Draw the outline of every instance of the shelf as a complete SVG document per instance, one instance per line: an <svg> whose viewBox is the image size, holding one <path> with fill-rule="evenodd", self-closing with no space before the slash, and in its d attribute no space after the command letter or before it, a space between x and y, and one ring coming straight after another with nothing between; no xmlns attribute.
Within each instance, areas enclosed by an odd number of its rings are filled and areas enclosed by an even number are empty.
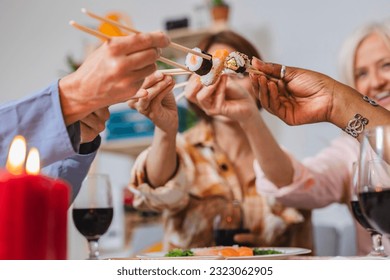
<svg viewBox="0 0 390 280"><path fill-rule="evenodd" d="M114 153L123 154L134 157L138 156L141 152L151 145L152 141L152 137L148 137L144 137L128 138L116 140L112 140L106 141L101 145L100 150L104 152L109 152Z"/></svg>

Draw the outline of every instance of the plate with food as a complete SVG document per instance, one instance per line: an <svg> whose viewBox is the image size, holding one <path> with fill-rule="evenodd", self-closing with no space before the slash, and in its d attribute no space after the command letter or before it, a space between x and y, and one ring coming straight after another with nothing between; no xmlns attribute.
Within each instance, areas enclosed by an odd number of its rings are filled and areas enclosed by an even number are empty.
<svg viewBox="0 0 390 280"><path fill-rule="evenodd" d="M154 252L136 256L141 259L169 259L173 258L188 259L216 259L239 260L274 259L284 259L289 256L305 254L309 254L311 250L303 248L293 247L257 247L253 248L242 246L219 246L215 247L195 248L189 250L175 249L165 252Z"/></svg>
<svg viewBox="0 0 390 280"><path fill-rule="evenodd" d="M241 260L260 259L284 259L288 256L304 254L307 254L311 252L311 250L303 248L291 247L257 247L233 246L222 246L218 247L200 248L191 249L195 254L200 256L203 255L217 255L221 256L225 259L232 260L236 260L243 259Z"/></svg>
<svg viewBox="0 0 390 280"><path fill-rule="evenodd" d="M224 259L224 257L217 255L206 254L202 255L198 255L191 249L186 250L182 249L173 249L167 252L153 252L137 255L136 257L140 259L193 259Z"/></svg>

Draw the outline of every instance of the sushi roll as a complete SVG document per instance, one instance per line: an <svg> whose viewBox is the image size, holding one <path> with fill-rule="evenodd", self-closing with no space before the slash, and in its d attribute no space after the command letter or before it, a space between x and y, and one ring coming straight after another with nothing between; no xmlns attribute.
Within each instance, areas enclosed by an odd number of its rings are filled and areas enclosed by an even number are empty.
<svg viewBox="0 0 390 280"><path fill-rule="evenodd" d="M200 75L200 80L203 85L208 86L214 84L215 82L221 74L223 69L224 69L224 63L229 53L226 49L221 49L215 51L212 57L212 67L210 71L205 75Z"/></svg>
<svg viewBox="0 0 390 280"><path fill-rule="evenodd" d="M250 61L249 57L245 54L235 51L230 53L226 59L224 65L226 74L227 73L244 73L250 65Z"/></svg>
<svg viewBox="0 0 390 280"><path fill-rule="evenodd" d="M212 68L213 64L213 63L212 59L208 60L206 59L191 53L188 53L185 60L185 64L188 69L193 72L201 76L206 74L209 73ZM203 51L198 48L193 48L193 50L197 52L202 53L209 55L209 54Z"/></svg>

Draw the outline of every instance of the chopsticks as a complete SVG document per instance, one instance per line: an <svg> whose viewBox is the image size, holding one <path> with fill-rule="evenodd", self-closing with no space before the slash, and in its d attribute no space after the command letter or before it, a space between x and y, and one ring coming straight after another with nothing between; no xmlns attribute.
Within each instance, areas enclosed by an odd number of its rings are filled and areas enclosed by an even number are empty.
<svg viewBox="0 0 390 280"><path fill-rule="evenodd" d="M69 24L78 29L89 34L90 34L103 40L108 40L108 41L113 38L110 36L93 29L87 27L79 24L76 22L72 20L69 23ZM188 72L189 70L188 68L176 62L163 57L159 57L158 60L171 66L179 68Z"/></svg>
<svg viewBox="0 0 390 280"><path fill-rule="evenodd" d="M81 25L76 22L72 20L69 23L69 24L78 29L85 32L95 36L103 40L110 40L111 38L112 37L105 34L91 28Z"/></svg>
<svg viewBox="0 0 390 280"><path fill-rule="evenodd" d="M141 33L141 32L137 30L121 24L117 22L110 19L105 18L95 14L89 11L82 7L81 12L95 19L108 23L117 27L136 34ZM212 56L199 52L193 50L173 42L171 42L170 45L171 47L184 52L193 54L201 57L205 59L210 60L212 59Z"/></svg>
<svg viewBox="0 0 390 280"><path fill-rule="evenodd" d="M185 75L192 74L192 72L187 69L188 70L184 70L180 68L176 68L174 69L167 69L157 70L160 72L165 75L169 75L173 76L178 75Z"/></svg>
<svg viewBox="0 0 390 280"><path fill-rule="evenodd" d="M177 88L185 87L188 83L188 81L184 81L186 82L179 83L174 85L173 89L171 90L179 89ZM147 94L145 94L141 96L134 96L129 98L129 100L137 100L139 99L147 96ZM175 100L177 100L177 101L183 97L185 95L182 93L175 98L179 98Z"/></svg>

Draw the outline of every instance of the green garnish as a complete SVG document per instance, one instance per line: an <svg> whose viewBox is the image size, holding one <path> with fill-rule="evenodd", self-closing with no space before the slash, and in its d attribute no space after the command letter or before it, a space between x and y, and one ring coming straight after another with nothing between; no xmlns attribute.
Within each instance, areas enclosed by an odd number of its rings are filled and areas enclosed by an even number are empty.
<svg viewBox="0 0 390 280"><path fill-rule="evenodd" d="M166 252L165 257L179 257L194 256L194 253L190 250L175 249L171 249L167 254Z"/></svg>
<svg viewBox="0 0 390 280"><path fill-rule="evenodd" d="M265 255L278 254L282 254L283 252L271 249L262 249L254 248L253 250L253 254L256 255Z"/></svg>

